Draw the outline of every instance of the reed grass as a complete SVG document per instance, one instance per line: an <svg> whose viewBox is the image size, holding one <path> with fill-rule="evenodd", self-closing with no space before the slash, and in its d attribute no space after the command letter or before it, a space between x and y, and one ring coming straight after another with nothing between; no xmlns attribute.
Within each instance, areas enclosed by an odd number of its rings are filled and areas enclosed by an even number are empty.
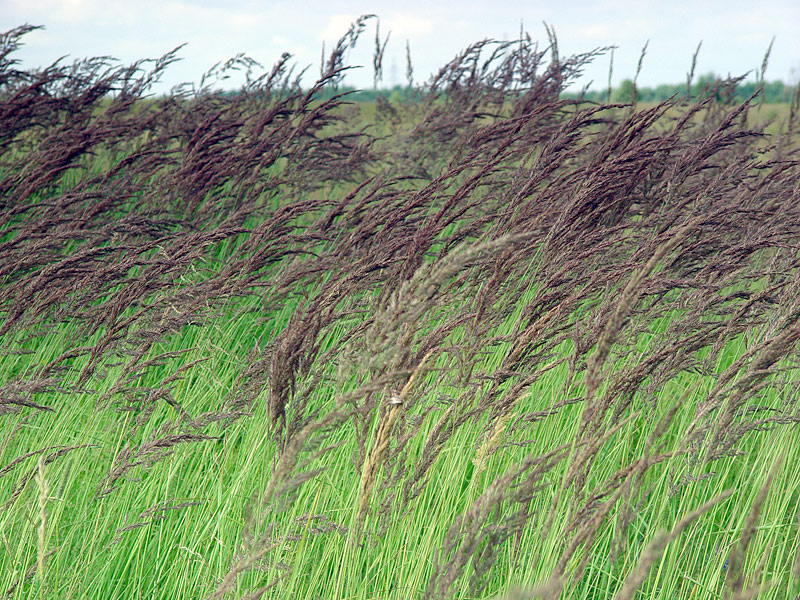
<svg viewBox="0 0 800 600"><path fill-rule="evenodd" d="M254 68L239 56L199 84L156 99L146 94L177 53L127 67L99 58L23 72L15 61L28 25L0 37L0 560L0 593L9 598L638 598L791 598L800 590L798 387L800 212L796 109L777 124L753 121L751 102L676 99L653 106L603 105L563 98L562 91L601 50L572 57L559 56L554 35L541 47L525 35L512 42L483 41L462 52L408 102L380 101L368 116L347 106L347 96L330 93L345 73L344 53L367 27L368 16L357 21L324 60L319 82L302 89L287 57L234 95L218 94L209 82L229 68Z"/></svg>

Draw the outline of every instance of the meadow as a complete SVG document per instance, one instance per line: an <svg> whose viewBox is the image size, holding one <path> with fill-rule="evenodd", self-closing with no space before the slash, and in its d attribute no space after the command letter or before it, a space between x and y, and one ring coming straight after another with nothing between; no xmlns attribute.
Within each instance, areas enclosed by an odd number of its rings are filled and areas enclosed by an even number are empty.
<svg viewBox="0 0 800 600"><path fill-rule="evenodd" d="M643 105L594 103L562 94L597 52L567 57L524 36L512 42L479 42L460 54L408 100L355 104L334 91L346 73L345 52L363 30L358 22L331 51L318 83L302 88L288 56L234 94L215 93L215 77L254 66L245 56L218 67L204 82L155 97L149 92L177 55L124 67L102 57L25 72L15 62L30 26L0 36L0 598L256 598L356 600L465 599L791 599L800 596L800 376L800 174L797 102L779 109L733 98L740 79L719 80L718 93Z"/></svg>

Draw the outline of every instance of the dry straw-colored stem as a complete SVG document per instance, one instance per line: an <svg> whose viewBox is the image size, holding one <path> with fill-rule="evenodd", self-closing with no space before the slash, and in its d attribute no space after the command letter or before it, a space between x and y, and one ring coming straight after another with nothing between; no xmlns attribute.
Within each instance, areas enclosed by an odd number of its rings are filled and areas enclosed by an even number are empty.
<svg viewBox="0 0 800 600"><path fill-rule="evenodd" d="M37 571L39 582L39 587L40 597L42 597L44 586L45 562L47 555L46 547L47 543L46 537L47 517L46 509L50 491L48 482L45 477L43 458L40 456L35 480L39 490L39 525L37 531Z"/></svg>
<svg viewBox="0 0 800 600"><path fill-rule="evenodd" d="M387 405L382 412L377 426L373 443L363 465L362 470L356 521L356 530L360 531L364 520L378 472L388 450L394 425L404 409L406 399L413 386L415 381L431 354L429 351L422 359L411 374L401 390L399 394L392 394L389 399Z"/></svg>
<svg viewBox="0 0 800 600"><path fill-rule="evenodd" d="M490 434L479 448L475 456L472 460L475 470L475 475L482 469L488 456L497 449L501 441L506 430L506 427L513 414L510 410L503 415L494 423Z"/></svg>

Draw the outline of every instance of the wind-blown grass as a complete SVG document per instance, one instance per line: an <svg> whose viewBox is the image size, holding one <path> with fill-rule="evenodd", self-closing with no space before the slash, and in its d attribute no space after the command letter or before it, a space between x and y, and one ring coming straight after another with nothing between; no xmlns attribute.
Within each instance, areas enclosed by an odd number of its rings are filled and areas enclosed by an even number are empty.
<svg viewBox="0 0 800 600"><path fill-rule="evenodd" d="M510 43L480 42L456 57L409 103L378 102L372 122L321 89L341 80L344 51L364 29L360 20L333 50L321 79L310 91L293 79L288 57L235 95L219 95L208 86L146 100L147 90L176 55L122 69L101 58L25 73L12 60L28 27L5 33L0 48L0 331L0 532L0 592L11 598L59 597L554 598L788 598L799 586L797 344L800 337L800 213L795 112L776 131L748 125L749 103L671 101L644 108L600 105L562 98L561 92L595 54L560 58L553 38L544 50L527 38ZM253 67L241 56L231 66Z"/></svg>

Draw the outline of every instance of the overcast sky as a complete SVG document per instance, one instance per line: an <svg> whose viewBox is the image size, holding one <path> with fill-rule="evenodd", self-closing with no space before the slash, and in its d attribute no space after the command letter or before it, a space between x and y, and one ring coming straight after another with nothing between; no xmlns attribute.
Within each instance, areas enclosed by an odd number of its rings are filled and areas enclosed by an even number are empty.
<svg viewBox="0 0 800 600"><path fill-rule="evenodd" d="M639 82L640 86L684 82L695 47L703 40L696 73L740 74L757 69L773 35L775 39L766 78L795 82L800 78L800 0L672 0L665 2L642 0L563 0L558 2L535 0L373 1L337 0L318 1L196 0L0 0L0 31L26 23L45 26L45 30L31 33L17 56L26 67L47 65L65 54L73 58L109 55L128 63L141 58L155 58L184 42L188 45L179 53L183 60L170 68L163 79L162 91L180 82L196 82L211 65L243 52L268 67L288 50L300 67L310 66L309 73L318 74L322 43L329 49L359 14L377 13L382 33L392 31L384 63L384 85L405 84L405 43L409 40L416 80L423 80L469 44L484 38L517 38L521 22L534 39L546 44L545 21L555 28L562 55L584 52L603 46L616 45L613 83L633 76L642 46L650 40ZM348 63L366 67L348 75L347 82L358 87L372 87L371 53L374 35L374 20L358 47L348 56ZM604 56L587 69L580 85L593 81L596 89L605 89L610 61Z"/></svg>

